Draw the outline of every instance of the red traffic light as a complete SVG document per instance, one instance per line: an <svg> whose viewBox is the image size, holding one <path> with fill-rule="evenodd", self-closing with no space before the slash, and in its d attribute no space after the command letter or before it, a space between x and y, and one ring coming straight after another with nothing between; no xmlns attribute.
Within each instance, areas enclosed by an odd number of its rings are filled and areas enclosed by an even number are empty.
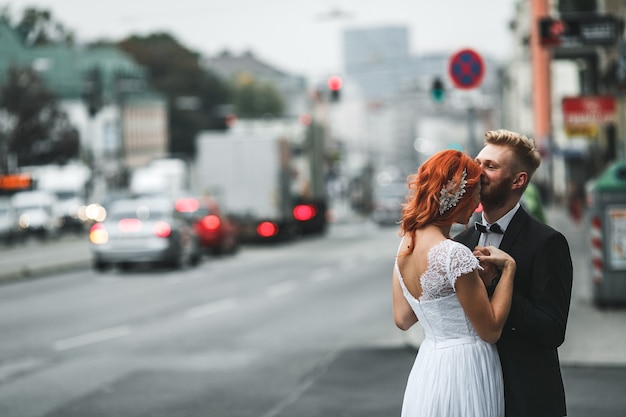
<svg viewBox="0 0 626 417"><path fill-rule="evenodd" d="M545 17L540 19L539 26L540 44L543 46L557 46L561 44L563 36L567 33L568 29L566 24L563 20L555 19L551 17Z"/></svg>
<svg viewBox="0 0 626 417"><path fill-rule="evenodd" d="M338 91L342 88L343 81L341 77L337 75L334 75L329 77L327 82L328 88L332 91Z"/></svg>

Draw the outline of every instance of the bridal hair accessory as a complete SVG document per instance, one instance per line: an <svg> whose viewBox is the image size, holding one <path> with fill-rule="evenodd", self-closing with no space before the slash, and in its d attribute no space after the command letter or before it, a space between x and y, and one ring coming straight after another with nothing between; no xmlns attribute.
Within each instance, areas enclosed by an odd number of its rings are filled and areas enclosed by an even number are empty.
<svg viewBox="0 0 626 417"><path fill-rule="evenodd" d="M467 173L465 168L462 173L460 184L458 184L452 179L447 182L440 192L439 201L440 206L439 211L439 215L443 214L451 208L457 205L461 197L465 192L465 187L467 182L466 179Z"/></svg>

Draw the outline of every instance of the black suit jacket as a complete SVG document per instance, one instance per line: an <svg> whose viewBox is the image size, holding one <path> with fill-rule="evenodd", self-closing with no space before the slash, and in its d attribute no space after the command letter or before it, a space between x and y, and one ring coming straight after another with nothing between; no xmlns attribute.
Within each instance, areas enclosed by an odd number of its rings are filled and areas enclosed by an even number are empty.
<svg viewBox="0 0 626 417"><path fill-rule="evenodd" d="M517 264L511 310L500 339L497 343L504 377L506 416L511 417L561 417L566 415L565 396L557 349L564 341L570 304L573 275L571 256L568 243L561 233L532 217L521 206L514 216L505 232L500 247L514 258ZM481 233L471 228L455 238L473 250L478 242Z"/></svg>

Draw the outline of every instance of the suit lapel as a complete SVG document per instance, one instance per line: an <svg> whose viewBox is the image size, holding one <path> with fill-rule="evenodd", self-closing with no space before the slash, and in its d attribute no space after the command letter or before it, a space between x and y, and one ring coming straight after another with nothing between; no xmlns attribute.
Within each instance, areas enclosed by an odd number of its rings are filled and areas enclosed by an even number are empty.
<svg viewBox="0 0 626 417"><path fill-rule="evenodd" d="M523 229L529 217L528 213L520 206L520 207L517 211L513 217L506 230L500 245L499 248L506 252L510 252L510 250L517 238L520 233Z"/></svg>
<svg viewBox="0 0 626 417"><path fill-rule="evenodd" d="M476 230L473 230L470 235L468 241L468 247L472 248L472 249L476 247L478 244L481 234L482 233Z"/></svg>

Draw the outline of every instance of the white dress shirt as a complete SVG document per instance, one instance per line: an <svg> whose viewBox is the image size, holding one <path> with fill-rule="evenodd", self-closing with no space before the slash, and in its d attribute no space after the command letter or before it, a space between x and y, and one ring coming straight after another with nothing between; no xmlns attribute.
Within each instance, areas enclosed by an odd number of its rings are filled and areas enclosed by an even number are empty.
<svg viewBox="0 0 626 417"><path fill-rule="evenodd" d="M499 247L505 232L513 217L519 208L521 203L517 203L509 212L495 222L493 222L498 224L503 232L502 234L493 232L481 233L478 243L479 246L492 246ZM483 211L482 220L483 224L489 227L492 224L487 223L484 216L484 212Z"/></svg>

